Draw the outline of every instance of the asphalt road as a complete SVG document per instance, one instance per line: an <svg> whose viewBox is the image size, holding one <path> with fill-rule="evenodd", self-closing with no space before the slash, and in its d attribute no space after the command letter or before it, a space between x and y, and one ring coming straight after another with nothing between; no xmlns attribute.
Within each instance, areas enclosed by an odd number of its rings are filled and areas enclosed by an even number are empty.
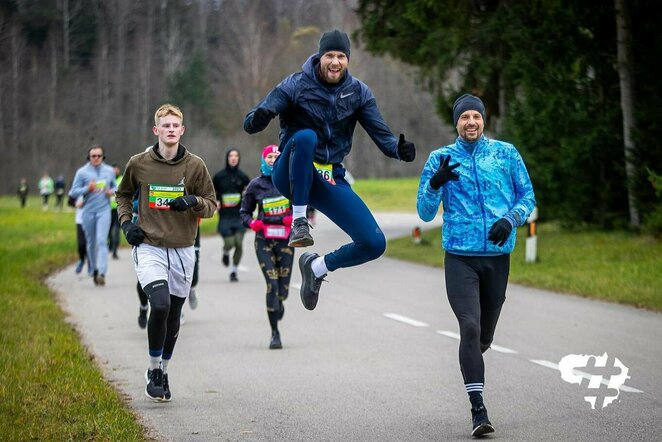
<svg viewBox="0 0 662 442"><path fill-rule="evenodd" d="M169 370L173 401L167 404L153 403L145 398L143 374L148 363L146 332L137 326L138 305L130 249L121 249L119 260L111 260L106 287L95 287L90 279L74 274L73 265L49 280L63 307L110 382L117 387L156 439L179 441L448 441L470 439L470 412L458 365L457 323L446 300L443 271L385 258L354 268L335 271L322 286L319 304L313 313L304 309L299 298L300 273L295 265L293 286L280 327L284 349L268 350L270 332L265 309L264 281L258 268L250 231L246 236L238 283L231 283L220 259L221 240L218 236L202 238L199 307L193 311L185 305L185 320ZM649 312L510 284L493 346L485 355L486 371L485 402L496 431L489 440L639 441L660 439L662 432L662 315ZM607 368L582 368L587 377L580 385L564 382L555 365L568 354L604 355L609 354ZM310 250L324 253L343 244L348 238L322 216L312 232L316 243ZM379 222L388 237L407 234L420 223L415 214L378 214ZM611 376L621 372L612 366L616 357L629 369L629 377L615 402L601 409L602 397L616 393L606 385ZM590 374L604 374L602 388L588 389ZM596 410L583 398L588 395L599 396Z"/></svg>

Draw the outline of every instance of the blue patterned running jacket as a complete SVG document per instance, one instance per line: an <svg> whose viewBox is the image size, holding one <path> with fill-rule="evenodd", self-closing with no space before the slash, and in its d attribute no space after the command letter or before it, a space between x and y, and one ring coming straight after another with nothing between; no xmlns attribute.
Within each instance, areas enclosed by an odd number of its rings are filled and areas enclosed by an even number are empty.
<svg viewBox="0 0 662 442"><path fill-rule="evenodd" d="M488 233L493 223L504 216L515 227L522 225L535 207L535 196L528 173L522 158L516 148L512 144L483 137L474 143L469 143L458 136L455 143L438 149L430 153L421 175L417 197L417 210L420 218L424 221L431 221L438 212L440 203L443 203L442 248L448 252L460 255L488 256L511 253L514 248L516 239L515 228L502 248L487 241ZM458 163L462 164L454 170L460 177L458 181L449 181L436 191L430 187L429 180L438 169L441 162L447 155L451 155L450 164Z"/></svg>

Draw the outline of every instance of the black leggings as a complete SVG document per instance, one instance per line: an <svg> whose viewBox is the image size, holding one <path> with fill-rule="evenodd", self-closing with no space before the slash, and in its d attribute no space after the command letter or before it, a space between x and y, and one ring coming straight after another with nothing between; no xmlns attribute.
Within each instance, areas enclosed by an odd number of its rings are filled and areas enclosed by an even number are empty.
<svg viewBox="0 0 662 442"><path fill-rule="evenodd" d="M86 255L86 240L85 235L82 224L76 224L77 230L77 245L79 257L80 261L85 261Z"/></svg>
<svg viewBox="0 0 662 442"><path fill-rule="evenodd" d="M281 311L280 303L288 298L291 273L294 256L294 248L287 246L287 240L267 239L260 236L256 235L255 240L255 248L260 267L267 285L266 298L267 311Z"/></svg>
<svg viewBox="0 0 662 442"><path fill-rule="evenodd" d="M458 320L460 329L460 341L459 354L460 366L465 384L477 382L484 383L484 365L482 353L487 350L492 342L498 319L504 302L509 273L510 254L484 257L474 256L462 256L445 253L445 275L447 294L452 309Z"/></svg>

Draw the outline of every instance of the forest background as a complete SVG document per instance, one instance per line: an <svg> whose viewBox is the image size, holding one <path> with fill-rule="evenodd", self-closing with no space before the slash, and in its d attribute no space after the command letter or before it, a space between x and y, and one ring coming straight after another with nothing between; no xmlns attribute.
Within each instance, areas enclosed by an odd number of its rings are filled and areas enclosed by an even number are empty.
<svg viewBox="0 0 662 442"><path fill-rule="evenodd" d="M109 162L124 165L129 157L152 143L153 112L162 102L172 102L184 109L187 132L183 142L206 161L212 174L224 166L225 151L232 146L242 151L242 168L254 176L258 170L258 153L264 145L277 142L278 125L274 123L260 135L248 136L242 129L243 117L283 77L298 70L308 55L316 51L320 33L332 28L344 29L352 35L351 73L371 86L389 127L415 142L419 151L415 163L407 164L383 157L362 129L357 129L354 148L344 163L356 178L418 176L429 152L452 141L456 135L449 123L452 101L466 90L482 97L488 109L487 135L515 143L525 159L534 185L542 219L559 219L566 226L595 225L602 228L643 227L654 233L662 231L662 164L660 91L662 40L656 28L662 17L652 0L579 1L551 0L511 1L383 0L0 0L0 147L0 193L13 193L20 177L27 177L33 194L41 173L64 174L69 184L90 146L98 143L106 148Z"/></svg>

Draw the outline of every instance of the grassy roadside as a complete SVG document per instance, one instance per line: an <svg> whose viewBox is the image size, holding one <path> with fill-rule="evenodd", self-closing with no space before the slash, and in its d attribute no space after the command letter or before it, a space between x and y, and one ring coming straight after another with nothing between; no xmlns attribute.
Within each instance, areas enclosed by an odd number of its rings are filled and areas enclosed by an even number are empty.
<svg viewBox="0 0 662 442"><path fill-rule="evenodd" d="M526 227L519 228L517 245L511 260L511 282L644 308L662 312L662 271L662 242L648 236L619 231L611 232L588 231L570 232L563 231L554 224L538 223L538 263L528 264L524 262ZM393 180L357 180L354 187L373 211L414 211L418 179L408 178ZM438 228L423 232L421 245L413 244L410 238L401 238L389 242L386 254L392 257L437 267L443 267L443 253L440 246L440 233ZM426 228L422 220L419 227Z"/></svg>
<svg viewBox="0 0 662 442"><path fill-rule="evenodd" d="M145 440L145 431L118 392L105 381L92 356L82 347L78 335L65 321L64 315L43 281L46 276L76 259L74 214L70 212L42 212L39 199L31 198L26 209L19 209L16 197L0 197L0 279L2 283L0 298L3 307L0 311L0 429L0 440Z"/></svg>

